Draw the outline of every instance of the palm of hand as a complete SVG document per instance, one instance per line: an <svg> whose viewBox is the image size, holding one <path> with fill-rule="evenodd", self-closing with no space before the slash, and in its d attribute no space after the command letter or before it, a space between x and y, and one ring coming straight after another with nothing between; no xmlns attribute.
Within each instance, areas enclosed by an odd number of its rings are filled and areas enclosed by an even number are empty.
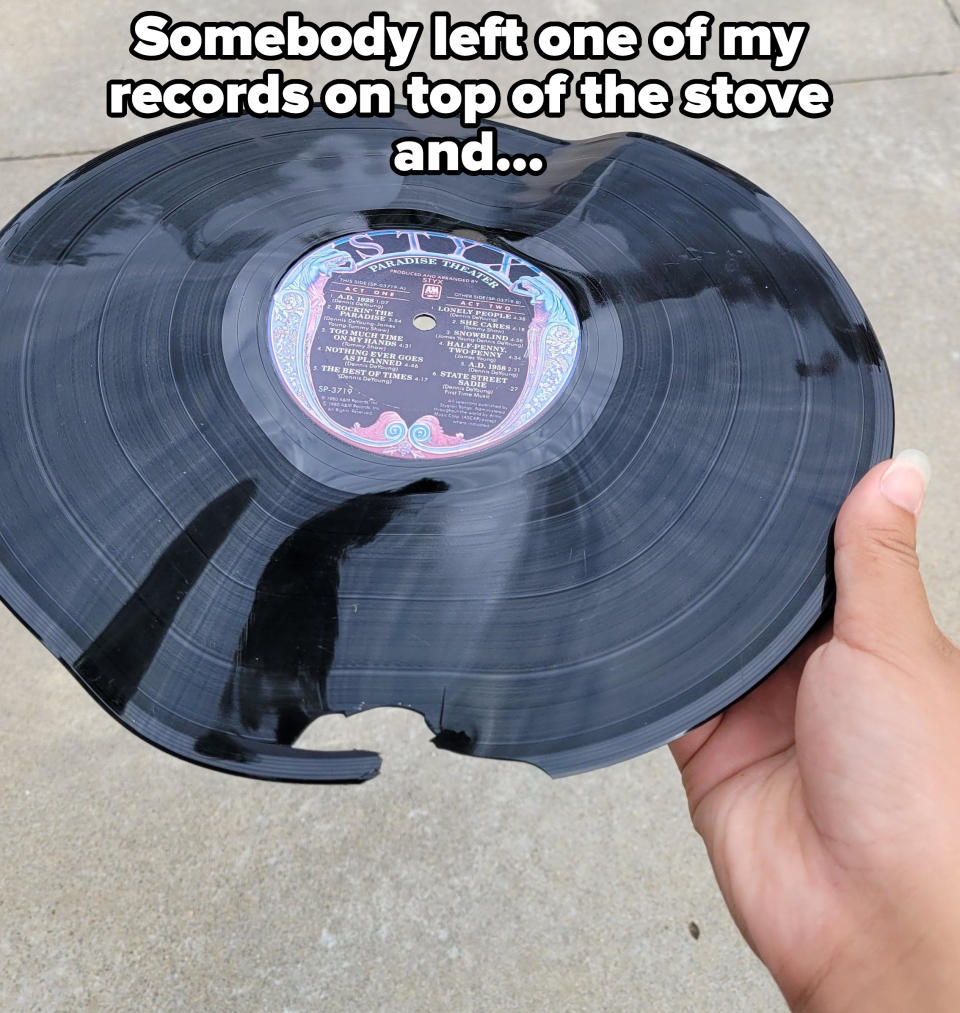
<svg viewBox="0 0 960 1013"><path fill-rule="evenodd" d="M917 675L832 636L830 627L817 630L774 674L720 717L686 735L671 746L681 768L695 826L704 838L720 887L741 931L778 981L792 1007L806 1006L838 964L903 961L922 934L938 930L925 919L932 868L942 865L946 856L939 844L949 838L940 797L927 797L917 786L937 781L949 756L956 757L955 715L960 715L959 680L926 679L937 687L932 694L916 694ZM941 742L931 742L931 730L942 729ZM960 776L950 773L960 792Z"/></svg>

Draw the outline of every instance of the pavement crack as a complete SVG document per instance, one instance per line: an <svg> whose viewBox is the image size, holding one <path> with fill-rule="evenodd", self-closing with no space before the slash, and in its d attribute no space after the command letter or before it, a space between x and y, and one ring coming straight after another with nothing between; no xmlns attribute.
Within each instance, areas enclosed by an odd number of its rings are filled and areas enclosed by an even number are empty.
<svg viewBox="0 0 960 1013"><path fill-rule="evenodd" d="M892 81L916 79L935 77L950 76L957 72L953 69L925 71L920 72L874 76L852 79L841 79L827 82L832 86L870 83L884 81Z"/></svg>
<svg viewBox="0 0 960 1013"><path fill-rule="evenodd" d="M59 152L53 152L35 153L19 155L0 156L0 163L16 162L33 160L87 156L97 155L101 153L106 149L100 148L88 149Z"/></svg>
<svg viewBox="0 0 960 1013"><path fill-rule="evenodd" d="M953 6L950 0L941 0L949 13L951 19L958 28L960 28L960 16L957 11Z"/></svg>

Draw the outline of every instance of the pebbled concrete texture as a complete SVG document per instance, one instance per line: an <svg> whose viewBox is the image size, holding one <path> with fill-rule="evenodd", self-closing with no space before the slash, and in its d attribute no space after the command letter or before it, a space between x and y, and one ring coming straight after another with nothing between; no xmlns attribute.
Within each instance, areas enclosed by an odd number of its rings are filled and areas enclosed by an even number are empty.
<svg viewBox="0 0 960 1013"><path fill-rule="evenodd" d="M135 738L110 719L9 613L0 612L0 754L6 775L0 785L0 1009L23 1010L532 1010L758 1011L783 1008L776 989L735 930L722 904L699 840L689 826L679 780L666 750L602 771L554 782L524 765L482 761L437 751L417 714L379 710L351 719L323 718L308 731L304 746L377 748L384 756L384 774L363 787L282 786L231 778L178 762ZM897 447L918 446L930 453L935 471L921 528L922 565L934 611L951 636L960 640L960 564L952 550L960 535L960 347L955 310L960 281L959 25L945 0L889 0L871 5L815 0L790 11L813 27L795 76L822 76L835 83L835 110L825 120L666 120L628 125L684 143L733 167L772 192L805 223L841 267L868 310L891 366L897 400ZM66 8L44 2L5 4L0 128L0 218L5 219L84 158L61 153L99 150L160 125L102 116L105 77L147 74L126 53L131 3L89 2ZM524 5L530 19L637 17L631 4L564 3ZM285 8L244 3L166 4L171 17L266 19ZM572 137L598 133L597 124L574 116L533 127ZM761 17L759 2L711 7L719 20ZM680 17L674 4L645 5L644 22ZM341 7L317 2L306 13L317 20L344 17ZM421 6L408 1L390 8L395 17L421 17ZM678 82L690 69L671 65L666 79ZM496 63L489 68L505 82L514 68ZM36 31L33 49L15 40L30 28ZM477 13L462 2L451 7L458 18Z"/></svg>

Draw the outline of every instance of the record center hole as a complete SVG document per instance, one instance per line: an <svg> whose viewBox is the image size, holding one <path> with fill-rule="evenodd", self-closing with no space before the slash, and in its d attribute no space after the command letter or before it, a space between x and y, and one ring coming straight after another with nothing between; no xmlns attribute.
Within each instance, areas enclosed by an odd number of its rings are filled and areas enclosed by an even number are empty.
<svg viewBox="0 0 960 1013"><path fill-rule="evenodd" d="M420 330L425 331L435 329L437 322L436 317L429 313L418 313L413 318L414 325Z"/></svg>

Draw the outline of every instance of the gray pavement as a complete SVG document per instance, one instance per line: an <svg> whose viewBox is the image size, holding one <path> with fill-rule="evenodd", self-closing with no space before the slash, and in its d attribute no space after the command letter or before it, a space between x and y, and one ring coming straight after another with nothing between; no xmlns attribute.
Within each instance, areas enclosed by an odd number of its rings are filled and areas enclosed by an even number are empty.
<svg viewBox="0 0 960 1013"><path fill-rule="evenodd" d="M554 782L530 767L460 757L434 749L420 716L399 710L323 719L307 731L304 746L369 746L385 756L382 777L363 787L282 786L230 778L170 758L130 735L108 717L7 612L0 615L0 753L6 774L0 786L0 1010L478 1010L766 1010L783 1008L777 992L728 919L686 812L678 778L666 750L602 771ZM960 339L955 320L960 277L960 19L946 0L884 0L875 4L814 0L790 8L813 27L795 76L822 76L835 85L835 111L824 120L689 121L681 117L623 125L667 136L728 164L772 192L806 224L846 274L870 315L890 363L897 401L897 445L923 447L933 459L934 476L921 529L922 565L934 611L952 637L960 638L960 382ZM73 4L6 2L1 11L0 216L4 219L87 156L161 125L157 121L109 120L102 113L105 77L149 73L126 54L128 22L138 6L105 1ZM643 18L642 25L682 14L674 4L581 1L515 7L530 19ZM286 6L245 2L159 5L172 17L267 19ZM533 127L572 137L597 133L597 124L574 116ZM728 20L762 17L769 5L748 1L709 8ZM637 73L680 81L690 69L644 58ZM305 12L316 20L347 17L341 5L317 2ZM148 68L163 77L201 74L196 67L165 63ZM425 8L408 0L389 8L395 17L420 18ZM516 67L501 63L482 67L504 82ZM475 76L476 66L447 64L443 73ZM320 81L322 67L283 69ZM455 17L478 11L458 2Z"/></svg>

